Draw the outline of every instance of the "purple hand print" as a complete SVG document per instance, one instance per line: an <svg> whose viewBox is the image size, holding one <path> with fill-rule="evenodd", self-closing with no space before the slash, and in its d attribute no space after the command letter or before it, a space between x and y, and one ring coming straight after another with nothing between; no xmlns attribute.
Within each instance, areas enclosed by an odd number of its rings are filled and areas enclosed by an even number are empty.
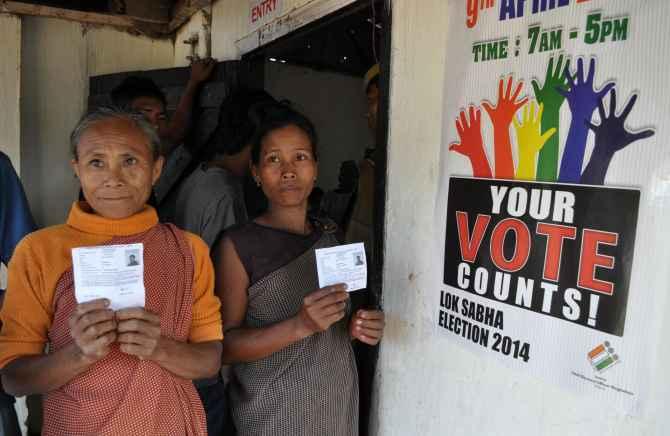
<svg viewBox="0 0 670 436"><path fill-rule="evenodd" d="M590 122L593 113L604 95L614 87L614 83L608 83L599 91L594 88L595 69L596 63L594 58L590 58L589 71L585 76L583 59L579 58L577 62L577 73L573 78L566 70L566 75L568 80L569 90L557 88L558 92L565 97L568 102L572 115L572 119L561 163L559 178L560 182L576 183L580 180L589 126L585 123Z"/></svg>
<svg viewBox="0 0 670 436"><path fill-rule="evenodd" d="M596 185L602 185L613 156L617 152L636 141L650 137L656 133L652 130L648 129L637 132L631 132L625 126L626 120L637 100L637 94L633 94L619 116L616 115L616 89L611 89L609 113L607 116L602 100L598 104L599 115L601 121L599 125L595 125L586 120L585 125L595 133L595 144L592 156L581 178L581 183Z"/></svg>

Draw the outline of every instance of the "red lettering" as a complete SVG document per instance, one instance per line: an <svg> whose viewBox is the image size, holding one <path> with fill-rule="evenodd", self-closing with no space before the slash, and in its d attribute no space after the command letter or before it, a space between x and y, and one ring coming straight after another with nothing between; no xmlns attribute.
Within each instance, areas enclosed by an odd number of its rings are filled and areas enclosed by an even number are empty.
<svg viewBox="0 0 670 436"><path fill-rule="evenodd" d="M520 220L512 218L507 218L498 223L492 232L490 246L491 258L496 267L507 272L515 272L524 267L529 258L531 239L530 232L525 223ZM514 232L515 238L515 250L513 255L510 259L506 259L504 255L504 245L506 236L510 231Z"/></svg>
<svg viewBox="0 0 670 436"><path fill-rule="evenodd" d="M251 16L252 23L254 23L277 9L277 0L264 0L252 7Z"/></svg>
<svg viewBox="0 0 670 436"><path fill-rule="evenodd" d="M615 259L611 256L599 254L598 249L600 244L616 246L618 242L618 234L588 229L583 229L580 259L578 279L578 286L587 289L607 295L611 296L614 292L614 284L608 281L600 280L595 278L596 268L601 267L611 269L614 267Z"/></svg>
<svg viewBox="0 0 670 436"><path fill-rule="evenodd" d="M470 236L468 221L468 212L457 211L456 214L457 224L459 239L459 245L462 259L467 262L473 263L477 256L480 246L489 223L492 218L488 215L478 214L476 219L472 236Z"/></svg>
<svg viewBox="0 0 670 436"><path fill-rule="evenodd" d="M536 229L537 234L543 235L547 236L547 244L545 253L545 257L543 273L543 279L558 282L560 273L560 268L562 256L563 243L566 238L574 240L576 237L576 227L558 225L556 224L538 223Z"/></svg>
<svg viewBox="0 0 670 436"><path fill-rule="evenodd" d="M467 0L466 8L467 12L467 17L466 24L468 28L474 27L477 23L479 7L479 0Z"/></svg>
<svg viewBox="0 0 670 436"><path fill-rule="evenodd" d="M259 6L254 6L252 9L252 23L254 23L260 18L259 15Z"/></svg>

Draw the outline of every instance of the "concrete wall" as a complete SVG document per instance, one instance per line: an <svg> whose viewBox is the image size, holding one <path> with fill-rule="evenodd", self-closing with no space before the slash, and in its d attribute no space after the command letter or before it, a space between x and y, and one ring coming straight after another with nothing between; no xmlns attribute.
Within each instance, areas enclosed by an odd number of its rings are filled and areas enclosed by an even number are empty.
<svg viewBox="0 0 670 436"><path fill-rule="evenodd" d="M428 318L433 312L423 305L423 294L432 291L429 269L437 266L429 247L433 246L431 230L438 185L442 120L442 105L447 16L445 0L425 0L420 3L409 0L395 0L393 4L391 91L389 137L383 306L387 317L387 325L378 363L374 403L371 420L372 435L487 435L504 434L495 430L475 431L475 427L487 411L498 416L495 410L506 406L497 403L491 410L491 403L500 400L500 395L486 398L474 370L484 364L465 352L434 336Z"/></svg>
<svg viewBox="0 0 670 436"><path fill-rule="evenodd" d="M240 59L239 51L235 45L235 41L243 36L246 32L247 26L249 2L244 0L217 0L212 7L212 55L219 60L231 60Z"/></svg>
<svg viewBox="0 0 670 436"><path fill-rule="evenodd" d="M174 59L174 45L172 39L153 40L148 38L136 36L108 28L90 29L85 35L87 50L87 73L89 77L94 76L129 71L146 70L171 67Z"/></svg>
<svg viewBox="0 0 670 436"><path fill-rule="evenodd" d="M651 364L653 384L646 412L636 417L620 414L603 404L596 403L521 372L506 368L493 361L466 351L453 342L434 333L433 305L424 307L435 291L431 277L439 277L440 261L431 257L434 244L432 231L439 176L445 65L450 65L445 55L447 16L447 2L443 0L395 0L393 29L387 217L384 286L384 307L387 317L387 330L381 349L376 386L377 392L373 414L373 435L557 435L666 435L668 431L663 418L670 396L670 381L663 365L670 353L666 347L660 346L659 361ZM670 317L665 316L659 337L670 335Z"/></svg>
<svg viewBox="0 0 670 436"><path fill-rule="evenodd" d="M78 186L69 165L68 133L84 111L88 77L86 44L81 25L64 21L34 18L23 18L21 112L23 120L21 158L23 165L22 177L30 205L38 225L44 226L64 222L70 203L75 200Z"/></svg>
<svg viewBox="0 0 670 436"><path fill-rule="evenodd" d="M0 150L9 156L16 170L20 173L20 100L21 66L20 62L21 44L21 22L19 18L7 15L0 15L0 109Z"/></svg>
<svg viewBox="0 0 670 436"><path fill-rule="evenodd" d="M69 133L86 109L89 76L134 70L164 68L172 66L174 51L172 40L155 41L110 29L88 29L77 23L52 19L25 17L23 21L22 41L21 114L23 119L21 157L24 169L22 177L35 219L40 227L63 222L67 215L71 202L76 199L78 184L70 168Z"/></svg>
<svg viewBox="0 0 670 436"><path fill-rule="evenodd" d="M316 71L311 69L273 62L267 62L265 72L265 87L268 92L278 99L286 98L292 101L300 111L307 115L314 123L320 138L319 151L320 164L319 169L318 186L327 191L336 188L338 183L339 166L342 161L349 160L358 161L362 159L365 148L371 146L372 138L364 116L367 110L361 79L340 74Z"/></svg>
<svg viewBox="0 0 670 436"><path fill-rule="evenodd" d="M206 57L207 53L206 44L205 29L203 25L207 22L206 18L202 12L198 12L184 25L178 31L174 39L174 67L181 67L188 66L190 61L187 56L191 56L191 49L189 45L183 42L197 33L199 39L195 52L199 57Z"/></svg>

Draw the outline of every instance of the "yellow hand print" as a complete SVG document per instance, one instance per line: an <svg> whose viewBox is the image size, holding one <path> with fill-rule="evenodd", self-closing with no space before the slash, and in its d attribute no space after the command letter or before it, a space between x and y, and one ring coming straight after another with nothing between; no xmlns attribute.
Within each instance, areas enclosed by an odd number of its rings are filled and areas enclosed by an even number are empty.
<svg viewBox="0 0 670 436"><path fill-rule="evenodd" d="M544 106L541 102L537 111L537 104L533 101L529 101L524 107L521 121L514 117L513 122L516 133L518 145L519 164L517 170L516 179L523 180L535 180L536 176L536 159L539 152L545 144L556 132L556 128L551 128L541 135L541 122Z"/></svg>

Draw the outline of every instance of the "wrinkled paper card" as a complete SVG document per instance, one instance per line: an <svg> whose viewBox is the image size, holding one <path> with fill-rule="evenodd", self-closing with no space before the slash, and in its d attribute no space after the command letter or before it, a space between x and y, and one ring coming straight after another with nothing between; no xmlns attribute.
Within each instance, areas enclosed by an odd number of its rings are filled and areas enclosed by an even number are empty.
<svg viewBox="0 0 670 436"><path fill-rule="evenodd" d="M364 289L367 284L367 262L363 243L356 243L315 250L318 276L320 288L336 284L346 283L348 292Z"/></svg>
<svg viewBox="0 0 670 436"><path fill-rule="evenodd" d="M111 301L110 308L116 310L132 307L144 307L145 303L144 268L143 257L143 243L74 248L72 252L75 294L78 304L97 299L106 298Z"/></svg>

